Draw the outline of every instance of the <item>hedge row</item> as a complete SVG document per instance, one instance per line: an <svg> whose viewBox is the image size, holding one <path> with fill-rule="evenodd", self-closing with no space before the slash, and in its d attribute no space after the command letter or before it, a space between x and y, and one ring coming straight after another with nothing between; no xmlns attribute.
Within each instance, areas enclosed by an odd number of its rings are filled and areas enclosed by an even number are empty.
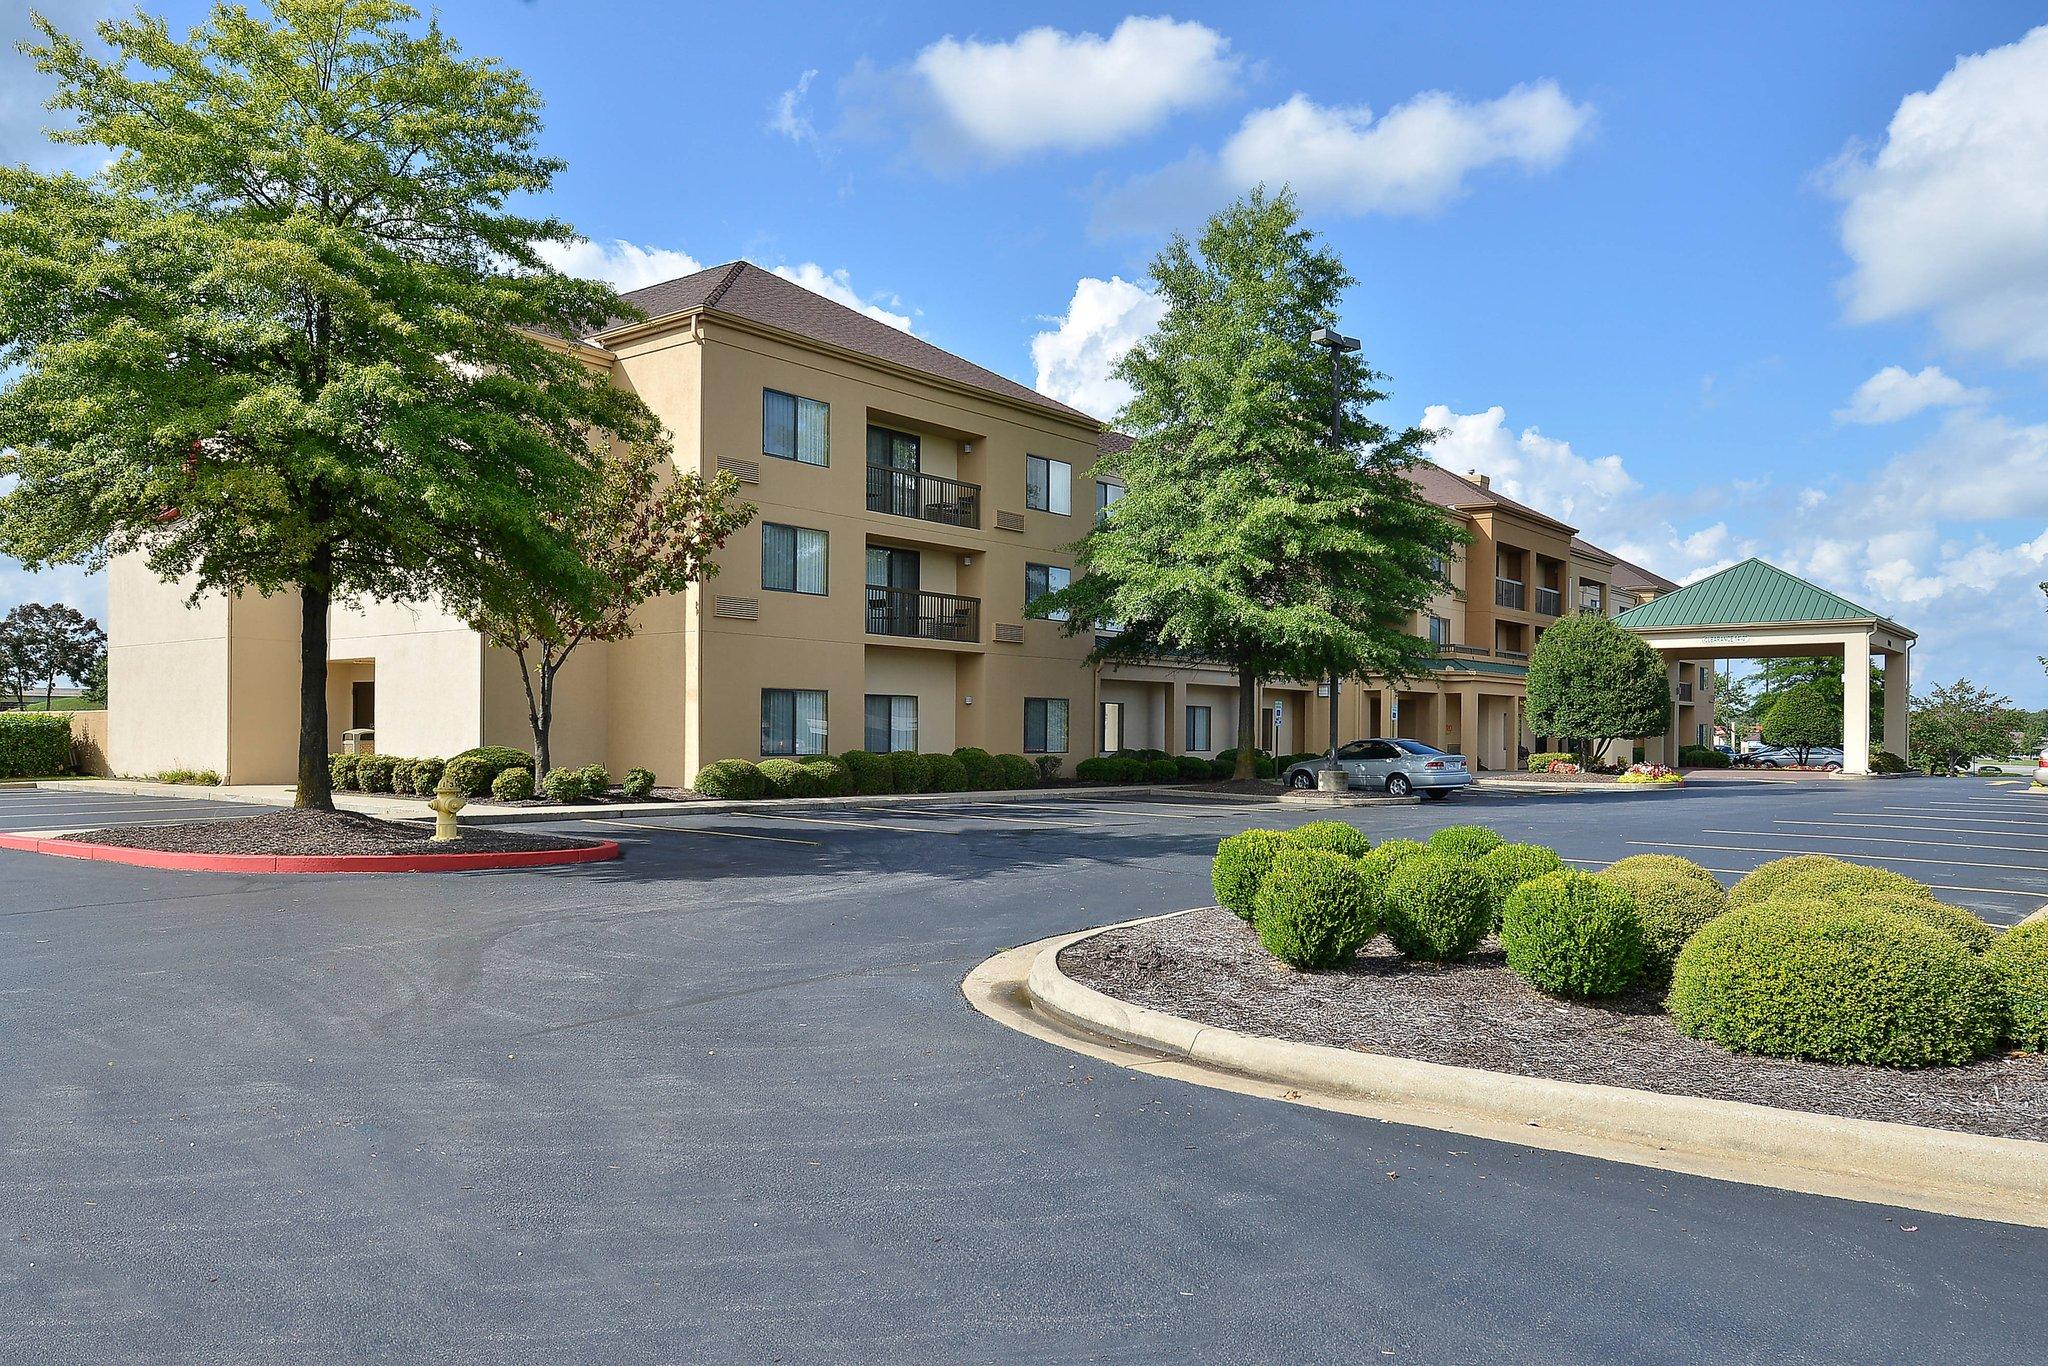
<svg viewBox="0 0 2048 1366"><path fill-rule="evenodd" d="M379 754L335 754L329 756L330 781L335 790L427 796L436 791L444 775L451 779L459 792L470 798L492 797L502 801L526 800L534 795L534 759L524 751L508 746L483 746L464 751L448 760ZM608 793L614 784L611 774L600 764L580 768L551 770L540 790L556 802L573 802ZM651 794L656 784L655 774L644 768L633 768L618 783L626 797L640 799Z"/></svg>
<svg viewBox="0 0 2048 1366"><path fill-rule="evenodd" d="M1223 839L1211 867L1217 901L1252 923L1265 949L1304 971L1339 967L1378 932L1412 960L1453 962L1471 952L1493 925L1509 967L1543 992L1573 998L1610 996L1637 987L1670 987L1666 1007L1680 1030L1728 1048L1772 1056L1902 1067L1969 1062L2000 1044L2048 1051L2048 921L1999 932L1966 910L1939 902L1926 887L1901 875L1822 856L1796 856L1759 867L1727 892L1699 865L1666 855L1635 855L1596 874L1566 870L1552 850L1509 843L1479 827L1448 827L1424 843L1398 838L1375 846L1347 823L1324 821L1289 832L1251 830Z"/></svg>
<svg viewBox="0 0 2048 1366"><path fill-rule="evenodd" d="M847 752L839 756L802 759L770 758L757 763L740 759L719 760L701 770L692 788L700 795L724 800L819 796L840 796L1011 790L1035 787L1040 770L1020 754L993 754L977 747L961 747L949 754Z"/></svg>
<svg viewBox="0 0 2048 1366"><path fill-rule="evenodd" d="M57 776L69 772L72 756L72 739L69 716L62 713L0 712L0 779L10 779Z"/></svg>

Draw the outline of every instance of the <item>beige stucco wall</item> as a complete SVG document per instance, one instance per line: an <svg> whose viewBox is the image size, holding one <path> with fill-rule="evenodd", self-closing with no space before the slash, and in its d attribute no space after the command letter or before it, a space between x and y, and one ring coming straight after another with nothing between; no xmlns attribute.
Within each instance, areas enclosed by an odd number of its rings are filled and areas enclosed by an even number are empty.
<svg viewBox="0 0 2048 1366"><path fill-rule="evenodd" d="M957 655L949 652L869 644L865 650L866 671L863 694L910 695L918 698L919 749L924 752L947 752L963 742L957 740L955 720L960 690L957 684ZM847 732L846 743L834 746L840 751L864 745L864 711L854 719L858 729Z"/></svg>
<svg viewBox="0 0 2048 1366"><path fill-rule="evenodd" d="M109 697L108 758L114 773L136 777L176 768L224 770L228 762L228 653L229 605L226 595L209 593L188 607L189 582L163 582L135 554L114 557L108 568Z"/></svg>

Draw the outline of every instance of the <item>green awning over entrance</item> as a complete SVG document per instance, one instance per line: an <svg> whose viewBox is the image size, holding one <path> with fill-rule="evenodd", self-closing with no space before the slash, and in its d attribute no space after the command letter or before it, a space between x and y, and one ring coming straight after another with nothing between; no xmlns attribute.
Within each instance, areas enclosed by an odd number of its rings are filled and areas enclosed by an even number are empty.
<svg viewBox="0 0 2048 1366"><path fill-rule="evenodd" d="M1617 615L1615 623L1626 628L1641 629L1832 622L1870 622L1899 628L1879 614L1760 560L1751 558Z"/></svg>

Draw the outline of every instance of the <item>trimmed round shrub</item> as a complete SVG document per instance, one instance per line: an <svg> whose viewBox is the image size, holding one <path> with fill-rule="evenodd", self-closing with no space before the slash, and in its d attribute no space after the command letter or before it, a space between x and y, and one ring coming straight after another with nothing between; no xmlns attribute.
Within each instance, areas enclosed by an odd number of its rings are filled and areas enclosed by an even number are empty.
<svg viewBox="0 0 2048 1366"><path fill-rule="evenodd" d="M963 762L950 754L934 754L925 756L925 774L924 791L939 793L965 791L969 789L969 773Z"/></svg>
<svg viewBox="0 0 2048 1366"><path fill-rule="evenodd" d="M1605 871L1632 875L1639 872L1653 871L1698 882L1719 891L1721 885L1712 873L1696 862L1679 856L1660 854L1640 854L1623 858L1610 865Z"/></svg>
<svg viewBox="0 0 2048 1366"><path fill-rule="evenodd" d="M1547 772L1553 764L1569 764L1577 762L1575 756L1566 752L1537 752L1531 754L1526 763L1527 771L1533 773Z"/></svg>
<svg viewBox="0 0 2048 1366"><path fill-rule="evenodd" d="M1180 780L1180 771L1177 762L1168 756L1157 759L1146 759L1133 761L1141 767L1142 781L1153 783L1174 783Z"/></svg>
<svg viewBox="0 0 2048 1366"><path fill-rule="evenodd" d="M890 791L897 794L919 793L926 790L928 765L927 756L911 751L896 751L883 756L888 764L891 781Z"/></svg>
<svg viewBox="0 0 2048 1366"><path fill-rule="evenodd" d="M1903 773L1909 770L1904 758L1892 752L1880 750L1869 755L1870 770L1874 773Z"/></svg>
<svg viewBox="0 0 2048 1366"><path fill-rule="evenodd" d="M1210 761L1191 755L1176 756L1174 761L1178 782L1204 782L1209 780L1212 770Z"/></svg>
<svg viewBox="0 0 2048 1366"><path fill-rule="evenodd" d="M390 789L393 793L403 795L411 794L413 790L415 760L408 758L396 758L393 763L390 775Z"/></svg>
<svg viewBox="0 0 2048 1366"><path fill-rule="evenodd" d="M1695 932L1730 908L1726 892L1712 879L1705 881L1651 864L1625 868L1620 862L1594 876L1631 897L1642 934L1643 980L1661 986L1668 982L1678 953Z"/></svg>
<svg viewBox="0 0 2048 1366"><path fill-rule="evenodd" d="M392 778L397 762L397 756L385 754L360 755L357 770L357 788L366 793L388 793L392 791Z"/></svg>
<svg viewBox="0 0 2048 1366"><path fill-rule="evenodd" d="M550 771L542 780L541 789L550 801L558 803L575 803L583 800L590 794L583 770L562 768Z"/></svg>
<svg viewBox="0 0 2048 1366"><path fill-rule="evenodd" d="M330 783L333 790L346 791L355 789L360 756L355 754L338 753L328 756Z"/></svg>
<svg viewBox="0 0 2048 1366"><path fill-rule="evenodd" d="M1487 885L1491 928L1498 932L1502 911L1510 895L1523 883L1564 869L1564 863L1552 849L1532 843L1503 843L1487 851L1471 862Z"/></svg>
<svg viewBox="0 0 2048 1366"><path fill-rule="evenodd" d="M1500 939L1509 967L1542 992L1564 997L1600 997L1620 992L1636 981L1643 964L1643 938L1632 897L1623 887L1584 873L1566 870L1547 874L1520 885L1503 908Z"/></svg>
<svg viewBox="0 0 2048 1366"><path fill-rule="evenodd" d="M1437 830L1428 837L1427 845L1431 853L1464 860L1474 860L1505 843L1504 839L1491 829L1470 825L1453 825Z"/></svg>
<svg viewBox="0 0 2048 1366"><path fill-rule="evenodd" d="M607 794L613 785L612 775L603 765L592 764L585 766L579 770L587 796L595 797Z"/></svg>
<svg viewBox="0 0 2048 1366"><path fill-rule="evenodd" d="M415 795L432 795L437 789L446 768L445 762L437 758L424 758L415 761L413 766L412 789Z"/></svg>
<svg viewBox="0 0 2048 1366"><path fill-rule="evenodd" d="M819 758L807 761L803 766L814 775L817 794L823 796L848 796L854 794L854 787L851 773L843 763L833 758Z"/></svg>
<svg viewBox="0 0 2048 1366"><path fill-rule="evenodd" d="M1963 1063L1987 1053L1999 1038L2002 1008L1999 992L1983 962L1950 936L1894 912L1816 902L1776 901L1736 908L1696 932L1677 958L1667 1008L1680 1030L1737 1051L1773 1056L1897 1067Z"/></svg>
<svg viewBox="0 0 2048 1366"><path fill-rule="evenodd" d="M2008 1020L2007 1038L2014 1046L2034 1052L2048 1051L2048 921L2017 925L1999 935L1981 959L2000 993Z"/></svg>
<svg viewBox="0 0 2048 1366"><path fill-rule="evenodd" d="M491 797L501 801L521 801L531 798L534 794L531 771L523 767L503 769L491 782Z"/></svg>
<svg viewBox="0 0 2048 1366"><path fill-rule="evenodd" d="M1929 895L1903 895L1893 892L1877 892L1868 894L1842 894L1829 899L1841 905L1851 906L1861 905L1905 915L1953 937L1973 953L1982 953L1989 949L1998 937L1998 931L1980 917L1966 909L1937 901Z"/></svg>
<svg viewBox="0 0 2048 1366"><path fill-rule="evenodd" d="M1399 864L1410 858L1428 853L1427 846L1419 841L1399 837L1383 841L1360 859L1362 870L1375 880L1383 882Z"/></svg>
<svg viewBox="0 0 2048 1366"><path fill-rule="evenodd" d="M954 749L951 756L959 761L966 773L967 787L960 790L985 791L999 790L1002 785L1001 770L994 757L986 750L978 747L965 746Z"/></svg>
<svg viewBox="0 0 2048 1366"><path fill-rule="evenodd" d="M820 778L803 763L791 758L778 758L763 759L758 768L766 796L774 798L795 798L819 795Z"/></svg>
<svg viewBox="0 0 2048 1366"><path fill-rule="evenodd" d="M1887 869L1858 864L1824 855L1798 855L1766 862L1739 880L1730 893L1731 904L1741 907L1773 900L1833 900L1887 894L1933 900L1932 893L1917 881Z"/></svg>
<svg viewBox="0 0 2048 1366"><path fill-rule="evenodd" d="M488 793L492 782L499 773L511 767L524 767L531 773L534 762L533 757L521 750L507 746L484 746L464 751L448 760L447 771L455 774L456 786L468 796L479 797Z"/></svg>
<svg viewBox="0 0 2048 1366"><path fill-rule="evenodd" d="M1255 778L1270 779L1279 771L1272 756L1262 750L1256 752L1255 763ZM1220 751L1216 757L1216 762L1222 766L1220 776L1228 778L1234 775L1236 758L1238 751L1234 747Z"/></svg>
<svg viewBox="0 0 2048 1366"><path fill-rule="evenodd" d="M1246 920L1252 920L1257 890L1272 866L1276 854L1285 841L1278 832L1253 828L1221 839L1212 862L1212 887L1219 904Z"/></svg>
<svg viewBox="0 0 2048 1366"><path fill-rule="evenodd" d="M1082 782L1113 782L1111 765L1114 761L1106 757L1091 757L1080 761L1075 766L1075 778Z"/></svg>
<svg viewBox="0 0 2048 1366"><path fill-rule="evenodd" d="M1421 853L1401 859L1384 881L1383 928L1396 947L1411 958L1433 961L1449 961L1464 957L1487 935L1491 918L1485 879L1468 862L1435 853Z"/></svg>
<svg viewBox="0 0 2048 1366"><path fill-rule="evenodd" d="M1351 859L1333 851L1285 846L1278 847L1270 869L1256 891L1253 923L1261 943L1273 956L1299 970L1315 970L1335 966L1347 960L1378 931L1378 891Z"/></svg>
<svg viewBox="0 0 2048 1366"><path fill-rule="evenodd" d="M1002 754L995 757L1000 773L1000 786L1005 789L1016 790L1032 788L1037 785L1037 771L1033 764L1020 754Z"/></svg>
<svg viewBox="0 0 2048 1366"><path fill-rule="evenodd" d="M722 800L753 800L765 795L767 786L756 764L742 759L728 759L715 762L700 770L691 788L701 796Z"/></svg>
<svg viewBox="0 0 2048 1366"><path fill-rule="evenodd" d="M1298 847L1320 849L1358 859L1369 853L1372 847L1369 838L1361 831L1346 822L1335 820L1321 820L1305 824L1288 833L1288 841Z"/></svg>
<svg viewBox="0 0 2048 1366"><path fill-rule="evenodd" d="M624 774L620 784L622 794L627 798L633 800L643 800L650 797L656 785L656 775L650 770L643 767L633 767Z"/></svg>
<svg viewBox="0 0 2048 1366"><path fill-rule="evenodd" d="M1228 780L1233 776L1234 766L1231 762L1220 759L1208 759L1210 780Z"/></svg>
<svg viewBox="0 0 2048 1366"><path fill-rule="evenodd" d="M839 755L839 761L850 773L854 795L870 796L887 794L894 791L892 773L887 756L858 750Z"/></svg>

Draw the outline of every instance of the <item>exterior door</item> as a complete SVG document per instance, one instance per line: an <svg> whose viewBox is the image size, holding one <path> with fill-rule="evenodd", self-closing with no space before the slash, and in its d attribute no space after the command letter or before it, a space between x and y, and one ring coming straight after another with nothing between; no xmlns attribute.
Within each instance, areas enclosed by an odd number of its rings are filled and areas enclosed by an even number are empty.
<svg viewBox="0 0 2048 1366"><path fill-rule="evenodd" d="M1402 757L1402 752L1395 746L1383 740L1362 742L1362 752L1355 768L1348 764L1346 768L1355 774L1354 785L1374 789L1384 788L1395 767L1395 762Z"/></svg>
<svg viewBox="0 0 2048 1366"><path fill-rule="evenodd" d="M920 573L919 552L904 549L872 546L867 549L867 572L869 633L913 636L917 634Z"/></svg>
<svg viewBox="0 0 2048 1366"><path fill-rule="evenodd" d="M356 681L351 684L351 729L373 729L375 724L375 681Z"/></svg>

